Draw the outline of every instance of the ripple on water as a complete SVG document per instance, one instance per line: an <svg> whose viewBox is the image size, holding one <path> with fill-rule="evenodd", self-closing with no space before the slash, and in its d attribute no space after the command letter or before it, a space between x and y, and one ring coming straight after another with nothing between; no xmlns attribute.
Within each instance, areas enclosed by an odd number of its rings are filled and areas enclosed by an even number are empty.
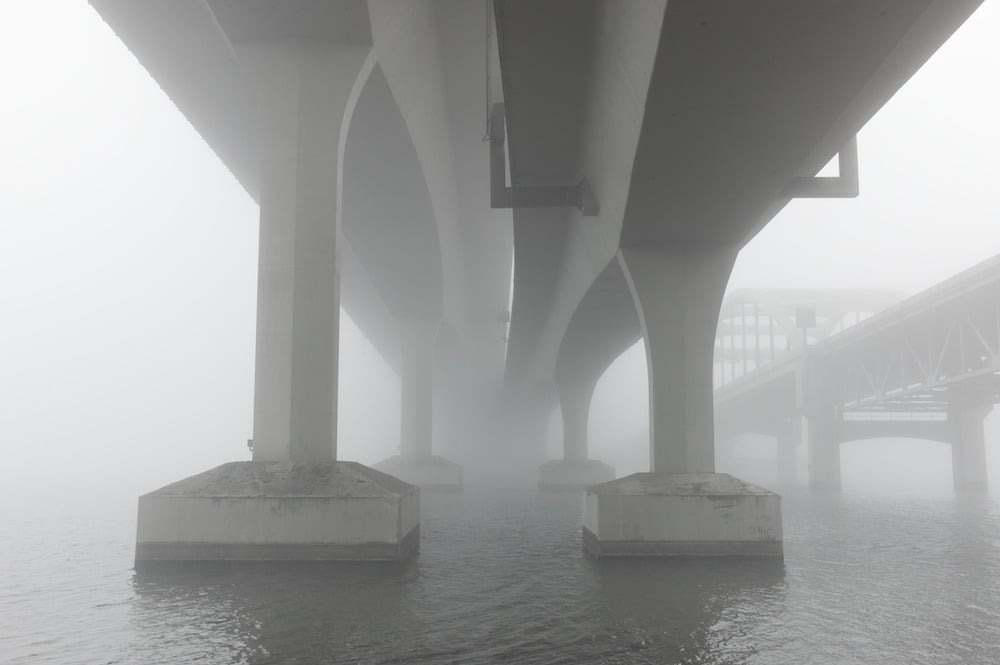
<svg viewBox="0 0 1000 665"><path fill-rule="evenodd" d="M100 505L83 503L38 507L33 513L6 509L0 545L0 661L16 663L665 663L995 663L1000 644L1000 512L993 501L915 500L795 494L785 496L786 561L592 561L581 554L579 497L468 490L459 496L425 496L420 555L404 565L249 564L166 567L136 575L131 569L134 497Z"/></svg>

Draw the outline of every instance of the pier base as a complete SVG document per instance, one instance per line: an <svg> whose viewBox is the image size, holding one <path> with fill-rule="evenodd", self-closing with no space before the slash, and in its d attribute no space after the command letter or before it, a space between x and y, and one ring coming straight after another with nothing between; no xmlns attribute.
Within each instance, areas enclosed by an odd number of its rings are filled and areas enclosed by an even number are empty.
<svg viewBox="0 0 1000 665"><path fill-rule="evenodd" d="M583 547L595 558L638 556L729 556L782 557L782 527L779 495L726 474L706 473L637 473L610 482L587 488L584 495Z"/></svg>
<svg viewBox="0 0 1000 665"><path fill-rule="evenodd" d="M454 462L438 455L416 455L410 456L396 455L376 464L375 468L382 472L396 477L406 482L419 487L423 490L444 492L455 491L460 491L462 486L462 467Z"/></svg>
<svg viewBox="0 0 1000 665"><path fill-rule="evenodd" d="M544 463L539 470L539 489L543 491L579 491L589 486L607 482L615 478L615 469L599 460L587 460L551 460Z"/></svg>
<svg viewBox="0 0 1000 665"><path fill-rule="evenodd" d="M249 461L228 463L161 488L139 497L135 563L158 561L356 561L401 561L419 549L420 489L388 475L353 462L305 463Z"/></svg>

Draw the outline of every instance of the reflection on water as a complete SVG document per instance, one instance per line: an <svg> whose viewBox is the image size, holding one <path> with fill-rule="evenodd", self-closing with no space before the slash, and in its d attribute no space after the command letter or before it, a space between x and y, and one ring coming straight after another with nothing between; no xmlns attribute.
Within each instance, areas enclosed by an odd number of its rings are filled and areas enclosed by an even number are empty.
<svg viewBox="0 0 1000 665"><path fill-rule="evenodd" d="M599 602L603 624L611 629L618 627L631 639L631 649L650 651L644 658L634 662L744 662L754 648L743 639L757 629L757 616L779 612L783 597L784 568L780 561L684 560L669 562L650 560L624 561L593 562L592 567L600 582ZM608 636L612 641L622 637L611 632Z"/></svg>
<svg viewBox="0 0 1000 665"><path fill-rule="evenodd" d="M132 624L153 657L193 660L206 653L227 653L226 662L507 662L532 663L704 661L729 646L713 642L712 629L729 609L745 604L766 605L780 601L783 568L781 562L675 561L594 562L582 554L579 532L579 497L566 495L521 497L467 493L461 496L425 497L424 545L419 557L402 566L350 564L160 566L136 572Z"/></svg>
<svg viewBox="0 0 1000 665"><path fill-rule="evenodd" d="M916 500L790 493L785 498L786 561L680 560L592 561L580 551L580 497L468 489L463 495L425 496L420 556L404 564L268 564L167 566L131 571L132 510L104 513L110 519L95 523L93 509L73 505L30 518L13 511L3 517L22 520L26 537L0 539L0 561L15 563L16 577L0 582L0 662L317 663L994 663L1000 648L1000 513L994 501Z"/></svg>
<svg viewBox="0 0 1000 665"><path fill-rule="evenodd" d="M142 650L147 650L151 660L194 661L208 654L217 654L220 662L323 662L356 655L393 652L395 641L408 643L427 630L420 618L412 613L412 596L417 570L416 565L386 565L264 564L235 565L161 566L135 573L135 598L131 620Z"/></svg>

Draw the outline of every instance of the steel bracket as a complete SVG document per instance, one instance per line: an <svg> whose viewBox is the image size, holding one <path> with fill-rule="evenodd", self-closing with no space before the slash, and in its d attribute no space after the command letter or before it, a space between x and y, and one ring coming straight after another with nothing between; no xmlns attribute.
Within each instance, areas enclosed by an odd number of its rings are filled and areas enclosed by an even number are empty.
<svg viewBox="0 0 1000 665"><path fill-rule="evenodd" d="M859 173L857 143L856 134L842 147L838 155L839 175L835 177L796 177L791 179L785 189L784 196L788 198L856 198L859 194Z"/></svg>
<svg viewBox="0 0 1000 665"><path fill-rule="evenodd" d="M576 207L585 216L596 216L599 212L598 204L586 180L582 179L575 185L507 186L506 179L505 126L504 103L494 103L492 109L489 129L490 149L490 191L492 208Z"/></svg>

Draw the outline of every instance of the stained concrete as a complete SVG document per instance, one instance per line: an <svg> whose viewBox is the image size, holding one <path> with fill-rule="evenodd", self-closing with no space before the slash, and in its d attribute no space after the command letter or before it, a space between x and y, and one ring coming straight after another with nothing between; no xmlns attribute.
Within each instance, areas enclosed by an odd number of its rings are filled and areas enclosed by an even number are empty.
<svg viewBox="0 0 1000 665"><path fill-rule="evenodd" d="M462 467L454 462L437 455L425 454L421 455L396 455L376 464L375 468L427 491L460 491L462 486Z"/></svg>
<svg viewBox="0 0 1000 665"><path fill-rule="evenodd" d="M307 463L245 461L228 463L161 488L139 497L136 562L179 560L403 560L419 548L420 489L386 474L353 462Z"/></svg>
<svg viewBox="0 0 1000 665"><path fill-rule="evenodd" d="M589 459L579 460L549 460L539 468L539 489L543 491L579 491L589 486L607 482L615 478L615 471L613 467L601 461Z"/></svg>
<svg viewBox="0 0 1000 665"><path fill-rule="evenodd" d="M764 488L745 482L727 474L705 473L638 473L586 489L584 496L584 547L596 558L619 556L782 556L782 534L780 496Z"/></svg>

